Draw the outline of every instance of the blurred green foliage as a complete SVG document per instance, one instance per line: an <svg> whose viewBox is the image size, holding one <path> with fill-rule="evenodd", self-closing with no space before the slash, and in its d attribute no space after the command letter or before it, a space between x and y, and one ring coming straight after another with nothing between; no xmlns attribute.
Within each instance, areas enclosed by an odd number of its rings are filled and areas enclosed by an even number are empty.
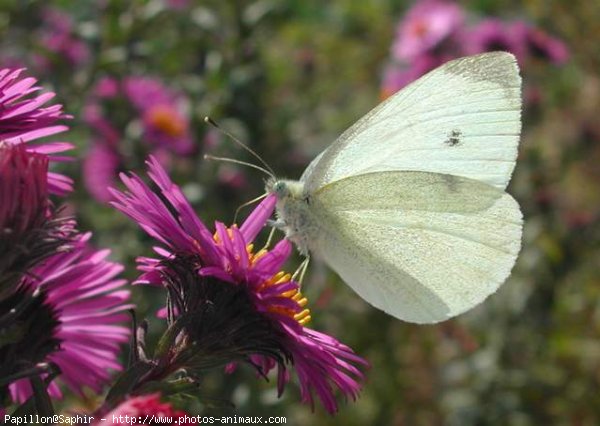
<svg viewBox="0 0 600 426"><path fill-rule="evenodd" d="M234 401L236 411L203 405L186 399L176 401L193 415L285 415L293 425L438 425L594 425L600 423L600 120L600 3L591 1L499 0L476 0L460 2L471 13L527 20L566 41L572 56L567 66L560 68L541 63L523 71L525 86L535 83L541 100L524 112L524 130L517 167L510 189L521 204L525 219L523 249L511 279L486 303L460 318L432 327L402 323L368 306L323 266L314 261L303 288L311 301L312 327L336 336L372 363L359 401L343 405L336 417L300 404L297 388L293 385L277 400L275 382L266 383L247 368L226 376L220 370L205 377L203 394ZM192 123L199 152L180 161L171 174L191 198L199 214L208 224L215 219L230 223L237 206L263 192L264 176L250 169L202 160L205 152L252 162L252 158L202 121L208 114L258 152L282 176L297 178L308 162L343 130L378 102L381 72L388 58L396 23L410 4L399 1L308 0L192 1L186 9L176 10L159 1L44 1L4 0L0 6L0 61L25 64L43 84L56 91L67 112L74 116L67 139L77 145L79 159L85 157L91 135L80 114L92 87L102 76L150 75L190 97ZM82 185L80 160L65 170L76 179L77 192L67 200L84 230L93 230L96 245L113 249L113 258L126 264L128 279L136 278L134 257L150 253L150 241L137 226L113 209L92 199ZM46 8L59 8L74 19L73 35L87 44L92 54L87 62L74 66L45 50L39 34ZM134 289L140 316L153 316L163 297L158 289ZM62 410L95 406L96 398L83 401L70 397L62 404ZM219 176L232 171L243 174L243 185L233 186ZM45 67L36 66L34 55L44 55L51 60ZM162 322L153 319L150 327L158 332Z"/></svg>

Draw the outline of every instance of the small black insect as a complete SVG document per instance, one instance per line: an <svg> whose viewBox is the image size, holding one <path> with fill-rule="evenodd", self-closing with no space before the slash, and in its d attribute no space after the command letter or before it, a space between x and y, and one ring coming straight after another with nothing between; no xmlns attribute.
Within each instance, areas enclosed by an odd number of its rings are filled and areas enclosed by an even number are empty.
<svg viewBox="0 0 600 426"><path fill-rule="evenodd" d="M451 146L456 146L460 144L461 143L461 139L462 133L461 131L457 129L453 129L452 131L448 133L447 138L444 142L446 145Z"/></svg>

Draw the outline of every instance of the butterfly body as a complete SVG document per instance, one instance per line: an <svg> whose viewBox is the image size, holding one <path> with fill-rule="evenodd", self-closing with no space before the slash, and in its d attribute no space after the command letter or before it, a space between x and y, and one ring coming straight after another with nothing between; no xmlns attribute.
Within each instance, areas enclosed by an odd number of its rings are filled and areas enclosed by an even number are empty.
<svg viewBox="0 0 600 426"><path fill-rule="evenodd" d="M306 193L302 182L289 180L278 180L267 184L267 192L275 194L277 198L276 210L277 218L276 226L280 228L284 231L286 238L294 243L302 255L307 255L315 248L310 246L316 239L321 230L314 216L314 209L310 208L311 199Z"/></svg>

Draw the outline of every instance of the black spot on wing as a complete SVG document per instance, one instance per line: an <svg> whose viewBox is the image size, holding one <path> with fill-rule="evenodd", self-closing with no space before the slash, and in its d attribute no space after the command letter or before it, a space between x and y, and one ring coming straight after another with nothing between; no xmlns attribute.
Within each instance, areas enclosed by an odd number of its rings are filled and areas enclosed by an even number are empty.
<svg viewBox="0 0 600 426"><path fill-rule="evenodd" d="M462 132L458 129L452 129L447 135L447 137L443 144L445 144L452 147L457 146L462 143Z"/></svg>

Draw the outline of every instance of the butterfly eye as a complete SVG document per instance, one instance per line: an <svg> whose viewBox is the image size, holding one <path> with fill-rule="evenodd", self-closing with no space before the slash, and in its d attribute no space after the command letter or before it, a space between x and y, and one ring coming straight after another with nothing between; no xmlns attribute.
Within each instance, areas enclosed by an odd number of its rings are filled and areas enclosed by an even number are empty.
<svg viewBox="0 0 600 426"><path fill-rule="evenodd" d="M278 198L286 197L289 193L289 189L286 183L281 181L278 181L273 184L272 189L272 190Z"/></svg>

